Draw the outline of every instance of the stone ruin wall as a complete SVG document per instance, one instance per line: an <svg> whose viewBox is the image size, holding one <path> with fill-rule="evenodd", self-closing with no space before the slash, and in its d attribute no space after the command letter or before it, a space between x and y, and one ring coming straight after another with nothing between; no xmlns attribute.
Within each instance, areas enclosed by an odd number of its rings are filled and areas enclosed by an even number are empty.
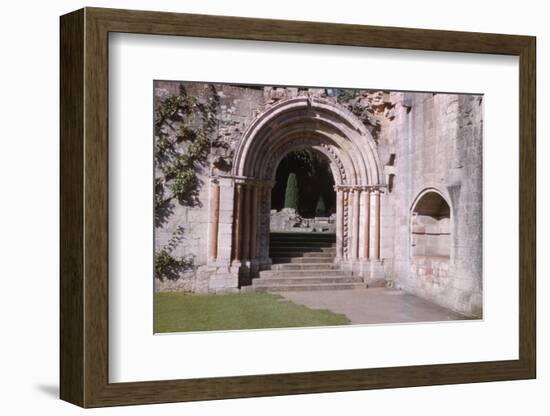
<svg viewBox="0 0 550 416"><path fill-rule="evenodd" d="M395 151L395 181L393 190L385 195L386 201L385 207L393 208L384 212L383 233L385 238L383 258L393 258L391 270L387 272L400 288L431 299L442 305L463 313L480 316L482 304L482 265L481 248L482 228L481 223L482 201L482 97L469 95L392 93L392 100L395 104L395 119L388 133L388 141ZM428 188L438 189L450 204L451 211L450 232L450 259L411 257L410 215L412 204L419 193Z"/></svg>
<svg viewBox="0 0 550 416"><path fill-rule="evenodd" d="M230 162L230 157L235 148L239 135L243 132L246 125L251 122L260 109L264 107L266 101L263 90L238 88L221 84L214 84L219 100L217 116L218 124L213 136L209 138L212 143L219 143L219 147L212 146L206 164L197 167L197 174L200 184L197 205L192 207L173 204L173 213L166 224L155 230L155 248L162 247L167 243L178 226L183 225L184 229L183 239L172 254L176 256L192 256L197 269L183 272L181 278L177 280L166 279L162 281L155 279L156 290L174 290L204 293L210 291L210 280L212 273L206 266L207 258L209 215L208 209L209 193L208 185L210 181L212 165L218 160ZM155 100L178 94L180 82L164 81L156 81L154 90ZM201 96L207 88L207 84L189 82L184 84L188 94L194 96Z"/></svg>
<svg viewBox="0 0 550 416"><path fill-rule="evenodd" d="M456 311L479 316L481 312L481 234L482 96L422 93L365 93L348 103L348 108L367 126L375 139L387 186L381 197L381 238L380 249L385 278L397 287L435 301ZM166 243L178 225L185 224L184 238L173 255L193 255L197 269L183 274L181 279L160 281L155 278L157 290L211 291L212 270L207 269L208 203L209 184L212 172L219 173L229 164L241 134L257 115L278 99L309 93L319 94L323 89L300 90L296 88L258 89L215 84L220 101L217 116L218 126L211 140L214 144L204 167L198 170L201 185L197 207L174 206L174 213L167 224L155 231L155 246L160 247ZM451 256L449 260L411 258L410 223L411 206L417 195L426 188L437 188L451 204ZM156 82L155 97L161 98L178 92L178 82ZM185 85L190 95L199 94L204 85L190 83Z"/></svg>

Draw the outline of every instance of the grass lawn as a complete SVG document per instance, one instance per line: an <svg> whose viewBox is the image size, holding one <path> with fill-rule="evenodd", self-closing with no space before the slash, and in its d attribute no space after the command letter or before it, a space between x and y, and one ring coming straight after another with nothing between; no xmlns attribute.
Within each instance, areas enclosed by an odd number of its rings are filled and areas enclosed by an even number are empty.
<svg viewBox="0 0 550 416"><path fill-rule="evenodd" d="M311 309L286 300L282 296L266 293L212 294L205 295L170 292L155 293L154 333L220 330L322 326L350 324L349 319L344 315L334 313L328 310Z"/></svg>

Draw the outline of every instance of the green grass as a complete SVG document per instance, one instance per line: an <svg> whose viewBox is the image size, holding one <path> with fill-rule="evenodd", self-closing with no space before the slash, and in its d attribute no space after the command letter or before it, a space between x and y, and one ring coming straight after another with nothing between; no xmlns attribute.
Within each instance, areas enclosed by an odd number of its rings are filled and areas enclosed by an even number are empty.
<svg viewBox="0 0 550 416"><path fill-rule="evenodd" d="M339 325L350 324L349 319L344 315L334 313L328 310L311 309L286 300L282 296L265 293L215 294L202 295L198 294L188 294L173 292L161 292L155 294L154 333L200 331L252 329L269 328L300 327Z"/></svg>

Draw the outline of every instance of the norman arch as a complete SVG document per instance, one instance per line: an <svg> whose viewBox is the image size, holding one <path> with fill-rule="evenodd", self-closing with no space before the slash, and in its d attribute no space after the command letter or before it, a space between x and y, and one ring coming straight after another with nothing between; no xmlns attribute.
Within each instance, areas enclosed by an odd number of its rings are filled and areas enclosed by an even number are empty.
<svg viewBox="0 0 550 416"><path fill-rule="evenodd" d="M342 106L328 100L310 97L297 97L282 101L266 110L246 129L235 153L232 173L237 177L252 177L265 179L265 163L281 152L288 152L291 147L298 146L300 140L314 140L330 149L337 155L344 156L348 185L382 186L382 170L375 143L369 131L355 116Z"/></svg>
<svg viewBox="0 0 550 416"><path fill-rule="evenodd" d="M335 181L336 203L336 261L344 267L356 268L363 262L380 259L380 194L384 186L382 170L375 143L369 131L352 113L332 100L317 97L301 96L280 101L266 110L255 119L245 131L235 151L231 175L234 179L231 265L240 267L245 274L255 275L258 271L269 267L271 263L269 256L269 218L271 203L271 190L278 165L285 155L296 150L310 149L320 153L328 160Z"/></svg>

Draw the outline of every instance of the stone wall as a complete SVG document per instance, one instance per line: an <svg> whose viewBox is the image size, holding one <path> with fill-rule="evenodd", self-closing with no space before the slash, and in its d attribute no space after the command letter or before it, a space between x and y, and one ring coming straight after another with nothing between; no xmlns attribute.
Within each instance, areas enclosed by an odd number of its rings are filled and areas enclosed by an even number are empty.
<svg viewBox="0 0 550 416"><path fill-rule="evenodd" d="M398 287L431 299L447 307L466 314L479 316L481 312L482 274L481 240L482 236L481 216L482 212L482 97L469 95L392 93L392 102L395 106L395 116L389 141L393 142L395 154L395 177L393 189L388 195L388 201L393 207L393 220L388 220L384 238L391 241L393 249L383 254L385 258L393 258L393 279ZM420 193L430 189L437 190L449 203L451 210L449 245L450 251L447 271L440 259L414 258L411 241L411 219L412 205Z"/></svg>
<svg viewBox="0 0 550 416"><path fill-rule="evenodd" d="M246 125L265 104L264 89L243 88L221 84L183 83L189 95L200 97L206 94L210 87L214 88L219 98L219 103L217 115L217 124L214 135L209 138L212 144L211 150L206 163L195 168L200 184L198 191L197 203L193 205L181 205L174 201L171 205L171 214L163 225L155 229L155 249L165 246L179 225L184 227L183 239L172 254L176 257L193 257L195 270L182 271L180 279L174 281L167 279L161 280L155 279L155 290L171 290L195 292L224 291L235 291L231 288L216 287L216 282L210 282L215 276L216 268L208 266L207 250L208 244L209 213L208 208L210 191L209 186L213 165L218 165L222 170L230 167L231 157L239 136L243 132ZM179 94L180 82L168 81L156 81L154 89L155 101ZM232 213L226 213L226 218L229 214L229 224L225 223L227 233L231 234ZM230 249L231 236L229 234L229 248L226 243L224 247ZM224 207L227 212L232 207Z"/></svg>
<svg viewBox="0 0 550 416"><path fill-rule="evenodd" d="M402 289L430 299L453 310L470 315L481 316L482 282L481 223L482 201L482 126L483 104L482 96L450 94L363 91L338 105L352 113L371 133L383 171L380 201L380 261L374 266L369 262L353 272L361 274L369 270L379 270L379 277ZM195 269L184 272L177 281L156 281L156 290L182 290L196 292L238 290L234 264L209 259L211 216L212 181L219 181L221 197L217 251L226 253L222 258L230 258L234 234L234 187L238 178L230 176L236 150L245 131L265 110L279 101L298 96L315 96L336 103L336 97L321 89L272 88L184 83L189 94L200 96L214 89L219 100L217 110L215 131L210 138L211 146L207 161L196 169L200 184L196 204L192 206L173 205L172 214L166 223L155 230L155 248L166 245L176 227L184 225L184 238L173 254L194 257ZM435 240L433 231L416 239L417 244L424 237L426 247L433 246L438 248L421 251L413 249L413 205L421 194L430 190L439 193L450 206L450 217L445 223L441 239ZM266 232L269 226L269 217L262 219L262 213L269 213L270 207L265 205L268 190L263 188L257 212L258 233ZM179 93L179 82L155 82L155 100ZM362 211L367 208L362 198L358 205ZM364 220L361 215L358 228L364 229ZM366 237L361 233L358 241L362 246ZM262 245L259 249L264 257L267 249Z"/></svg>

